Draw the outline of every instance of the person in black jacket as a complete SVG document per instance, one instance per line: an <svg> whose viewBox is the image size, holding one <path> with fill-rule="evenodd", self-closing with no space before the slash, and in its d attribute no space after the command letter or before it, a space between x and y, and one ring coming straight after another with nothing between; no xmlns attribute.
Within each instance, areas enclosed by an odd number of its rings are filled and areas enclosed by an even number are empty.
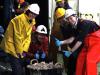
<svg viewBox="0 0 100 75"><path fill-rule="evenodd" d="M76 41L73 47L69 50L68 51L66 54L67 55L73 54L73 52L78 51L79 48L79 47L83 46L82 49L79 50L80 51L77 59L76 66L76 71L74 72L77 72L73 74L76 75L95 75L97 74L96 63L98 63L99 60L100 62L100 56L99 58L100 54L99 48L100 42L99 44L100 38L100 29L99 31L100 27L96 24L96 22L88 20L79 19L76 14L74 10L70 9L69 9L65 11L65 13L64 17L59 19L61 23L61 21L63 21L67 22L69 26L70 25L71 26L73 33L72 38L74 39L70 39L70 43L68 40L69 39L66 39L62 41L57 40L56 42L55 42L57 46L59 46L65 44L69 44L73 42L74 40Z"/></svg>
<svg viewBox="0 0 100 75"><path fill-rule="evenodd" d="M70 44L68 45L69 47L66 48L72 48L76 42L76 40L74 40L71 44L70 41L73 40L73 36L75 36L74 31L75 31L75 29L73 29L73 27L71 25L66 22L65 22L65 20L62 20L64 18L64 15L65 15L65 9L64 8L58 8L56 12L56 15L59 22L60 22L60 31L61 31L62 35L63 36L63 39L68 39L69 42ZM67 56L68 60L63 63L66 63L67 65L65 65L67 69L67 73L68 75L74 75L75 74L75 69L76 69L76 60L77 60L77 57L80 50L82 48L82 46L80 48L78 48L78 50L72 53L71 55L68 54L68 55L64 55L64 58L66 58L66 56ZM59 14L61 14L59 15ZM71 38L70 37L71 37ZM70 39L69 38L70 38ZM65 53L66 54L66 53ZM69 55L69 56L68 56Z"/></svg>

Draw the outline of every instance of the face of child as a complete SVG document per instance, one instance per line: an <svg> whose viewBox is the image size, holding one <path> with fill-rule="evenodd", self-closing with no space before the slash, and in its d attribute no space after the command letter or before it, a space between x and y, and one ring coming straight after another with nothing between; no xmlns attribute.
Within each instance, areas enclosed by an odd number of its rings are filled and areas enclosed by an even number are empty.
<svg viewBox="0 0 100 75"><path fill-rule="evenodd" d="M37 36L38 41L43 42L45 37L45 34L38 33Z"/></svg>

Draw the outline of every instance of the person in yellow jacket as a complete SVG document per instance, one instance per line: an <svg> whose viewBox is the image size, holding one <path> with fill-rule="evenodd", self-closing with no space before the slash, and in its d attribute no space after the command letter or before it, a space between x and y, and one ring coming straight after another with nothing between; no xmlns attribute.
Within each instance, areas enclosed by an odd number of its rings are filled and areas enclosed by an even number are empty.
<svg viewBox="0 0 100 75"><path fill-rule="evenodd" d="M21 15L17 16L10 21L8 27L6 31L3 39L0 45L0 48L5 51L8 55L10 60L9 59L12 69L12 75L23 75L22 68L22 64L21 66L20 59L24 58L23 57L23 51L27 52L31 41L31 37L32 27L34 27L35 23L35 18L39 15L40 9L39 5L35 3L36 4L33 4L29 5L28 9L24 12L26 13L22 13Z"/></svg>

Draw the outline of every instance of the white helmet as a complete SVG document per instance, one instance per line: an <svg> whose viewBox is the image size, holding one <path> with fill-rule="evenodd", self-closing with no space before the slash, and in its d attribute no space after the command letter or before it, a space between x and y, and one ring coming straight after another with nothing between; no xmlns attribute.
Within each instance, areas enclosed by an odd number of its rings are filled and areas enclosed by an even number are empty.
<svg viewBox="0 0 100 75"><path fill-rule="evenodd" d="M65 12L65 18L67 18L72 15L76 14L76 12L75 11L71 9L67 9Z"/></svg>
<svg viewBox="0 0 100 75"><path fill-rule="evenodd" d="M34 13L37 14L39 14L40 10L40 8L38 4L31 4L30 6L29 4L28 10L29 10Z"/></svg>
<svg viewBox="0 0 100 75"><path fill-rule="evenodd" d="M39 25L36 30L36 32L40 33L47 34L47 28L43 25Z"/></svg>

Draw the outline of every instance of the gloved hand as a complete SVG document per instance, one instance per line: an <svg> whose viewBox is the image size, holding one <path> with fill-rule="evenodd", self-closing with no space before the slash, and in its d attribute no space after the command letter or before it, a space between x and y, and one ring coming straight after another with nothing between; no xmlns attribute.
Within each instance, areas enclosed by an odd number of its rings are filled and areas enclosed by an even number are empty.
<svg viewBox="0 0 100 75"><path fill-rule="evenodd" d="M26 57L26 52L23 52L22 55L24 57Z"/></svg>
<svg viewBox="0 0 100 75"><path fill-rule="evenodd" d="M69 57L72 53L73 52L67 51L63 51L64 55L64 56Z"/></svg>
<svg viewBox="0 0 100 75"><path fill-rule="evenodd" d="M51 39L55 41L56 46L60 46L62 43L62 41L59 41L55 36L51 35Z"/></svg>
<svg viewBox="0 0 100 75"><path fill-rule="evenodd" d="M42 59L46 58L46 54L43 52L41 56Z"/></svg>
<svg viewBox="0 0 100 75"><path fill-rule="evenodd" d="M62 41L59 41L57 38L55 42L56 46L58 46L58 47L62 45Z"/></svg>
<svg viewBox="0 0 100 75"><path fill-rule="evenodd" d="M20 53L17 53L17 55L20 59L22 57Z"/></svg>
<svg viewBox="0 0 100 75"><path fill-rule="evenodd" d="M35 53L34 57L36 58L34 59L39 59L39 54L37 53Z"/></svg>

